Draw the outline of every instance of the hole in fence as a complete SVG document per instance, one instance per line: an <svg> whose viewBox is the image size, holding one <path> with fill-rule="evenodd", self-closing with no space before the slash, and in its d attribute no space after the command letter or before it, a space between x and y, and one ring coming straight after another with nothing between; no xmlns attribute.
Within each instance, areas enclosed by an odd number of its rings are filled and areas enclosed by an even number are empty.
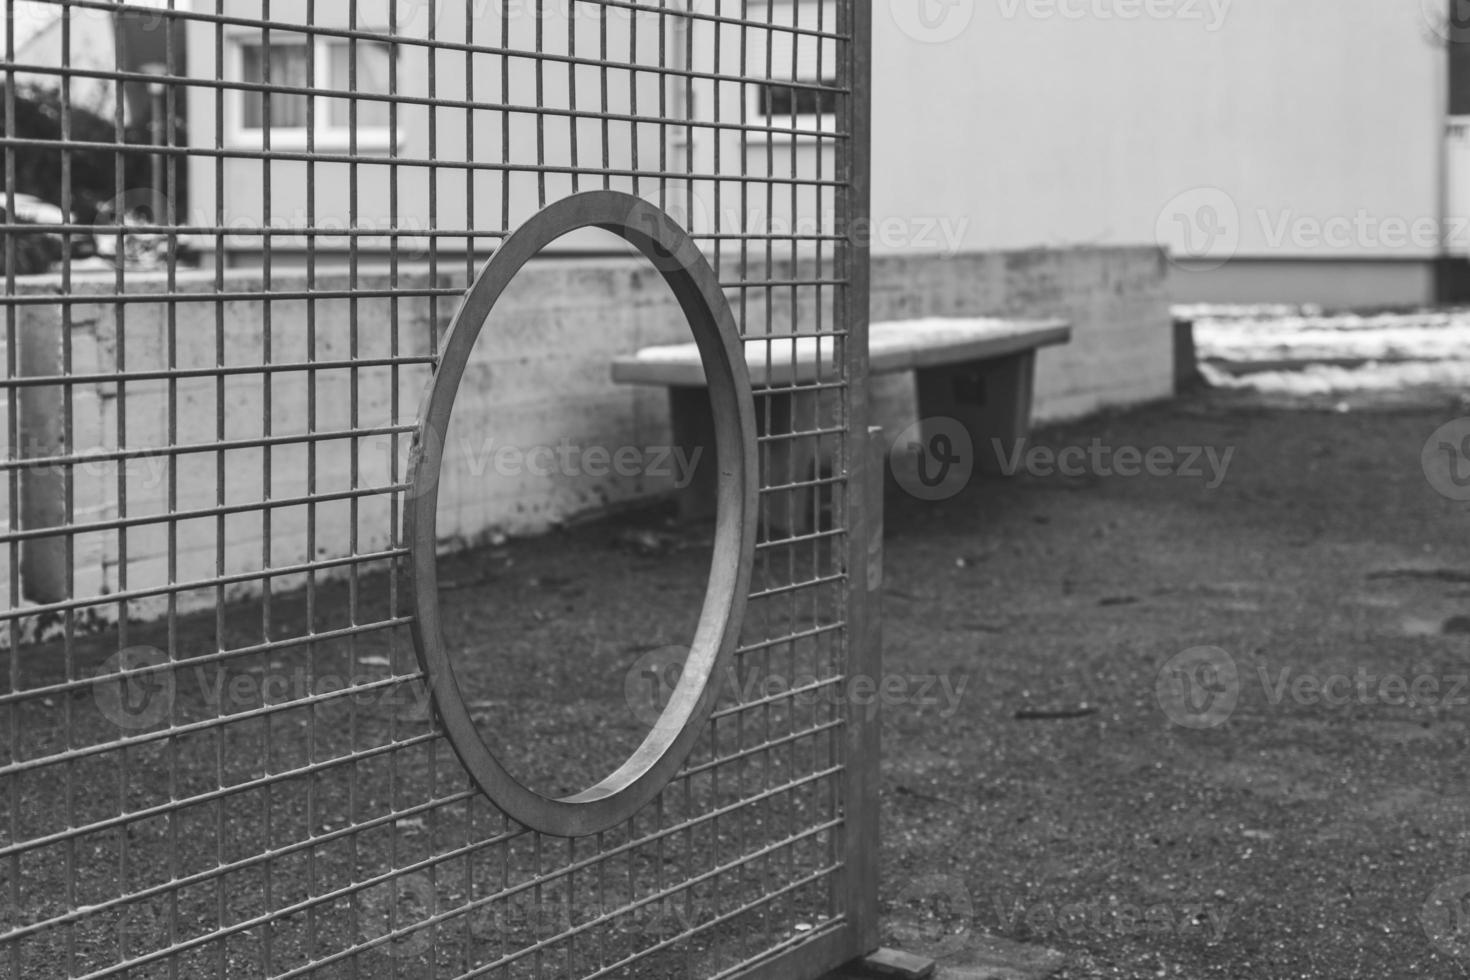
<svg viewBox="0 0 1470 980"><path fill-rule="evenodd" d="M639 749L676 685L700 616L712 557L714 488L698 486L702 467L715 467L714 444L693 448L675 443L667 388L615 384L607 372L613 359L649 345L693 342L677 300L654 266L612 233L585 228L551 246L628 256L624 264L549 256L527 264L497 301L471 354L447 433L439 486L438 527L441 541L454 541L462 550L440 559L440 598L447 644L476 729L512 776L542 795L560 799L603 780ZM710 412L708 395L699 388L686 410ZM690 494L708 493L707 512L689 513Z"/></svg>

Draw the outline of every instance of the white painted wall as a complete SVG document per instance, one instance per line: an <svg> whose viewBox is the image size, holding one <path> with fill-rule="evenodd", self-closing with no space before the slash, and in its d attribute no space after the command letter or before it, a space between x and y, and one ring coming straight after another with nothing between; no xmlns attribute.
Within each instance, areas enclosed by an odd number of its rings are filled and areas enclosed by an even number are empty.
<svg viewBox="0 0 1470 980"><path fill-rule="evenodd" d="M609 169L608 185L658 200L658 180L625 176L634 169L652 170L670 154L655 125L611 124L605 133L597 118L570 119L566 110L679 118L677 93L654 74L580 64L573 72L554 59L541 65L528 54L540 48L545 54L596 61L606 43L608 59L657 66L668 19L649 9L613 8L604 25L586 4L548 3L543 10L528 0L474 0L468 5L450 0L337 0L317 4L310 18L304 5L278 2L270 9L274 44L304 41L303 29L348 30L442 43L400 44L396 89L403 98L479 104L474 111L455 105L399 104L396 141L358 142L356 173L344 162L261 161L238 155L226 158L220 175L213 157L190 158L190 211L194 224L230 228L224 247L250 255L260 250L260 229L398 231L401 257L408 262L428 255L428 230L438 231L441 253L463 252L466 240L452 232L473 233L477 250L487 251L545 204L572 192L603 187L603 177L531 172L532 167ZM204 79L242 80L240 46L261 41L262 0L219 0L226 15L245 24L192 21L187 31L191 76ZM190 138L199 146L221 145L240 154L262 149L261 137L243 128L241 95L201 86L189 90ZM355 147L342 132L318 135L314 149L321 154L348 154ZM273 152L305 151L305 135L277 134L271 139ZM320 252L349 252L348 237L325 235L312 244ZM307 247L306 237L280 234L273 239L277 250ZM362 250L387 249L390 236L365 235L358 240ZM559 247L587 250L587 236L572 235ZM216 246L213 236L201 236L194 244L208 252ZM484 49L469 55L451 46L468 42ZM526 54L503 58L490 52L501 47ZM214 1L193 0L197 9L215 10ZM537 115L537 100L551 112ZM311 35L328 44L330 35Z"/></svg>
<svg viewBox="0 0 1470 980"><path fill-rule="evenodd" d="M1448 252L1452 255L1462 257L1470 256L1470 116L1455 116L1448 121L1446 129L1446 217L1451 230Z"/></svg>
<svg viewBox="0 0 1470 980"><path fill-rule="evenodd" d="M944 0L875 0L874 216L930 217L967 222L962 247L977 250L1098 243L1153 243L1162 215L1170 246L1186 246L1174 213L1197 219L1210 204L1238 208L1236 254L1247 256L1428 256L1435 247L1377 242L1381 235L1352 233L1340 246L1288 238L1276 245L1267 232L1283 219L1354 220L1361 210L1370 226L1438 219L1446 60L1419 2L1384 0L990 0L949 4ZM970 20L955 38L934 43L915 38L917 7L953 18L928 33L941 38ZM1194 195L1170 205L1175 196L1202 186L1224 192ZM1129 8L1146 12L1135 20L1116 16ZM879 240L878 252L903 250Z"/></svg>
<svg viewBox="0 0 1470 980"><path fill-rule="evenodd" d="M1420 2L1389 0L874 0L874 247L877 254L975 251L1094 244L1162 244L1211 256L1429 258L1439 253L1447 59ZM634 97L625 72L607 77L612 111L681 115L732 122L749 121L751 89L702 81L659 87L646 72ZM477 112L475 146L465 146L463 112L441 109L435 159L536 162L535 118L514 113L507 132L497 111ZM535 207L539 196L534 177L514 178L507 215L498 172L480 171L471 209L463 173L444 176L437 189L439 226L471 211L476 230L512 227ZM224 210L233 222L300 221L308 209L301 172L277 165L271 217L263 216L259 164L227 163ZM639 160L692 158L697 172L731 174L741 154L737 132L696 128L689 133L646 126L638 133ZM756 139L744 153L747 173L831 178L831 160L809 141L768 146ZM697 182L693 207L682 208L680 181L664 188L674 211L697 232L710 230L714 211L763 209L768 202L742 200L738 181ZM658 62L659 21L641 15L611 20L609 57ZM388 223L388 168L363 167L359 175L358 224ZM316 222L351 219L348 183L327 164L317 168ZM416 215L430 223L426 169L411 164L398 170L400 229ZM405 106L400 159L428 158L428 112ZM438 96L457 99L465 92L465 60L446 51L437 56ZM213 28L196 24L189 40L193 74L215 78ZM428 94L425 49L404 48L400 85L406 94ZM212 92L199 88L190 104L194 138L207 145L216 137ZM217 201L212 161L193 161L194 207L212 218ZM477 99L500 100L499 60L483 54L473 59ZM547 163L571 163L570 128L553 116L545 129ZM765 18L767 2L812 26L817 0L749 0L750 17ZM548 4L540 25L549 51L566 47L567 28L560 4ZM568 77L555 70L543 73L543 100L554 108L572 104ZM500 6L477 3L476 38L500 41ZM440 4L436 37L464 37L464 14L456 4ZM423 3L400 0L400 30L427 37ZM720 30L721 70L733 71L743 62L737 29ZM511 46L533 47L536 17L512 16ZM591 67L578 70L579 103L596 102L602 78ZM631 165L633 148L623 127L613 126L612 167ZM577 52L594 56L602 40L592 20L578 26ZM359 24L384 27L386 0L359 4ZM761 34L754 32L743 53L746 71L764 70ZM777 228L799 220L787 195L769 202ZM585 164L600 146L599 126L589 119L581 128ZM512 66L514 92L533 90L531 65L518 59ZM695 23L694 52L714 51L713 23ZM736 0L689 0L702 12L737 13ZM797 209L829 210L833 203L803 189ZM258 0L230 0L231 13L258 16ZM671 52L684 48L679 21L666 21ZM554 199L571 189L554 176L546 193ZM629 29L643 20L635 45Z"/></svg>

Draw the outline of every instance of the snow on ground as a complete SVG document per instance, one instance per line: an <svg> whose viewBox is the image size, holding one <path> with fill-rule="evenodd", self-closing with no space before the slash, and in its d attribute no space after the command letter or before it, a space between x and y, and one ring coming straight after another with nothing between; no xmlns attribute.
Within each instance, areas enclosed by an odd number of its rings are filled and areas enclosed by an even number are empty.
<svg viewBox="0 0 1470 980"><path fill-rule="evenodd" d="M1417 388L1435 389L1470 388L1470 359L1438 362L1372 363L1360 368L1349 369L1327 365L1312 365L1299 370L1265 371L1243 376L1234 376L1206 363L1201 365L1201 371L1208 383L1215 387L1274 394L1307 396L1339 394L1351 392L1386 392Z"/></svg>
<svg viewBox="0 0 1470 980"><path fill-rule="evenodd" d="M1195 307L1175 309L1176 318L1193 320L1196 350L1205 379L1215 387L1275 394L1322 395L1356 392L1383 392L1416 389L1470 388L1470 308L1370 314L1325 314L1317 308L1279 307Z"/></svg>
<svg viewBox="0 0 1470 980"><path fill-rule="evenodd" d="M1388 325L1376 328L1333 329L1316 326L1296 326L1285 320L1265 327L1254 324L1248 327L1224 321L1208 321L1196 325L1195 340L1202 357L1218 361L1246 363L1265 361L1390 360L1394 361L1439 360L1470 355L1470 322L1460 326Z"/></svg>
<svg viewBox="0 0 1470 980"><path fill-rule="evenodd" d="M1198 320L1210 318L1261 319L1276 317L1308 315L1319 315L1323 312L1321 306L1311 305L1304 306L1280 304L1235 305L1216 304L1195 304L1173 306L1171 312L1176 319L1189 320Z"/></svg>

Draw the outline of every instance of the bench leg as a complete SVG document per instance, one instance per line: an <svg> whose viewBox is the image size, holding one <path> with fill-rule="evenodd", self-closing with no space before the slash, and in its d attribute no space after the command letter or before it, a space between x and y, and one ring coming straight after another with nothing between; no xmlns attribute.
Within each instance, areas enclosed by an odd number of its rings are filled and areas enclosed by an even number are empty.
<svg viewBox="0 0 1470 980"><path fill-rule="evenodd" d="M719 471L713 414L707 390L703 387L671 387L669 391L671 428L674 447L684 453L684 459L696 460L688 485L679 489L677 495L678 515L681 522L695 522L713 519L716 515Z"/></svg>
<svg viewBox="0 0 1470 980"><path fill-rule="evenodd" d="M1003 472L1003 463L1013 457L1019 443L1029 434L1035 369L1035 352L1028 352L999 359L917 370L916 377L919 410L921 419L948 417L960 422L971 435L976 455L976 471L995 476Z"/></svg>
<svg viewBox="0 0 1470 980"><path fill-rule="evenodd" d="M800 434L821 427L823 400L821 392L786 392L757 395L756 402L758 431L761 436L775 436L774 440L761 444L762 488L791 487L762 495L762 521L768 538L808 534L816 522L814 487L807 485L821 474L821 448L818 437Z"/></svg>
<svg viewBox="0 0 1470 980"><path fill-rule="evenodd" d="M825 455L833 449L833 440L800 434L832 425L838 403L830 391L764 393L757 390L755 401L757 430L759 437L778 437L760 444L758 452L762 489L790 487L761 495L761 519L767 538L809 533L816 524L818 497L810 483L832 465ZM719 472L714 422L707 390L702 387L670 387L669 394L673 443L689 459L700 452L691 480L677 495L679 519L684 523L711 520L716 516Z"/></svg>

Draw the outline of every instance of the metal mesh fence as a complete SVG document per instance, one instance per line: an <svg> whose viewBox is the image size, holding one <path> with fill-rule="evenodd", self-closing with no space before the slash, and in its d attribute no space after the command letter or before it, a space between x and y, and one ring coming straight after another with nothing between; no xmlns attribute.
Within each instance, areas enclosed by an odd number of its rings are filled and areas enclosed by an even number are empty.
<svg viewBox="0 0 1470 980"><path fill-rule="evenodd" d="M0 658L0 977L523 977L813 975L873 947L871 786L877 763L872 718L844 694L871 652L865 610L864 423L865 252L851 233L865 219L866 4L848 0L169 0L151 4L4 0L4 346ZM757 389L764 521L735 668L745 682L723 696L684 767L652 803L623 825L585 838L550 837L514 824L469 780L430 707L411 639L403 524L410 434L448 322L479 266L527 218L561 197L604 188L653 202L686 226L717 273L744 340L764 343L765 368L798 355L793 333L818 349L815 380ZM632 670L648 627L635 618L606 630L620 670ZM601 242L572 235L549 262L595 262ZM492 662L503 634L450 636ZM577 659L586 651L547 649L539 657ZM514 601L488 582L483 603ZM506 747L534 763L537 743Z"/></svg>

